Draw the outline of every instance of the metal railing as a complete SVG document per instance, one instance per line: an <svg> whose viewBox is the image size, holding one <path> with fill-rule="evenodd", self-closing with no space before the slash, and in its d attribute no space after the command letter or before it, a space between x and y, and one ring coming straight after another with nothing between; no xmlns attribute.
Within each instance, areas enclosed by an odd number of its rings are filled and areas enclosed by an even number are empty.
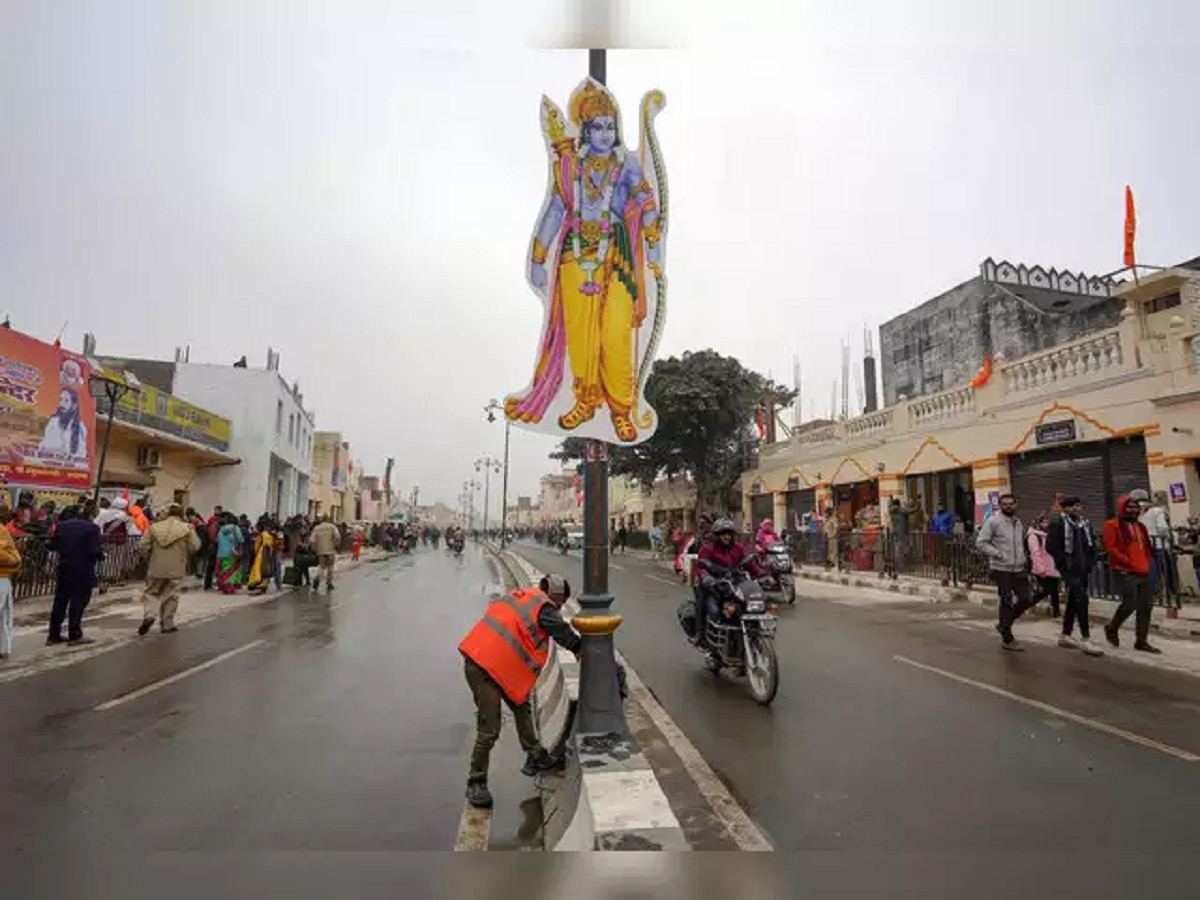
<svg viewBox="0 0 1200 900"><path fill-rule="evenodd" d="M22 559L21 569L12 577L15 601L53 594L56 588L58 557L49 547L50 539L44 536L15 536L14 540ZM103 557L96 565L96 584L101 593L109 587L143 579L147 565L138 553L139 537L102 538Z"/></svg>
<svg viewBox="0 0 1200 900"><path fill-rule="evenodd" d="M993 584L988 558L975 546L974 536L926 532L911 532L899 535L887 530L869 531L855 530L838 534L834 551L831 557L829 539L821 532L804 532L791 535L793 558L802 565L821 566L848 572L873 572L885 579L907 576L937 580L949 585L966 587ZM1089 578L1089 595L1100 598L1117 598L1117 589L1105 558L1102 553Z"/></svg>

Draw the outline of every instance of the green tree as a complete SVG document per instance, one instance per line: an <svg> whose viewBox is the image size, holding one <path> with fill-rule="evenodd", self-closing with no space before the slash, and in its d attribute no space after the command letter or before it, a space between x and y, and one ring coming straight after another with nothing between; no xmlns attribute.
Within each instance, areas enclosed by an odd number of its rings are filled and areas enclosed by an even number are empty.
<svg viewBox="0 0 1200 900"><path fill-rule="evenodd" d="M628 476L647 488L661 477L687 476L696 488L698 514L725 496L743 470L746 442L757 438L756 415L760 403L772 408L792 402L795 393L744 367L738 360L709 349L657 360L647 382L646 398L658 415L658 429L651 440L633 447L609 446L610 474ZM568 437L550 457L566 462L583 459L587 440Z"/></svg>

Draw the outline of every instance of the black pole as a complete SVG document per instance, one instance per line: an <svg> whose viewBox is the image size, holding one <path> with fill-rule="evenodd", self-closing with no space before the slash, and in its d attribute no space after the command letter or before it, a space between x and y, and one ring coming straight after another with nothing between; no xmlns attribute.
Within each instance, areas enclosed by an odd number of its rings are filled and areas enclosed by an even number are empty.
<svg viewBox="0 0 1200 900"><path fill-rule="evenodd" d="M595 751L600 746L611 747L614 738L627 742L629 733L618 686L613 634L622 620L611 612L613 598L608 590L608 473L607 446L603 441L591 440L587 442L584 466L584 521L583 592L579 599L581 614L572 621L584 638L580 655L580 688L578 710L578 732L585 748ZM602 84L606 82L606 50L588 49L590 78Z"/></svg>
<svg viewBox="0 0 1200 900"><path fill-rule="evenodd" d="M106 394L109 401L106 430L97 470L96 481L93 496L93 504L99 505L102 478L112 431L115 413L116 397L110 390L106 388Z"/></svg>
<svg viewBox="0 0 1200 900"><path fill-rule="evenodd" d="M505 547L507 543L507 499L509 468L509 444L511 420L505 417L505 435L503 469L502 508L501 547Z"/></svg>
<svg viewBox="0 0 1200 900"><path fill-rule="evenodd" d="M483 529L486 540L488 529L490 506L490 459L487 466L486 464L484 471L485 477L485 502L483 514Z"/></svg>

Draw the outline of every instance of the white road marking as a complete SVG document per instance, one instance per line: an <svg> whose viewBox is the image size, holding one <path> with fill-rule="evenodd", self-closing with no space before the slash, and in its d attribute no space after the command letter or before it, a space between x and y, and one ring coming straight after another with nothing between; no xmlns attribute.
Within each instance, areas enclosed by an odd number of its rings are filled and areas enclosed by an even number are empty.
<svg viewBox="0 0 1200 900"><path fill-rule="evenodd" d="M896 654L893 659L899 663L961 683L1039 710L1093 730L1113 736L1131 743L1161 752L1187 762L1200 762L1200 756L1193 753L1082 715L1030 698L1022 696L992 685L946 670L922 663Z"/></svg>
<svg viewBox="0 0 1200 900"><path fill-rule="evenodd" d="M263 640L259 639L219 655L197 665L168 677L144 686L93 707L96 711L105 711L124 704L198 673L265 643Z"/></svg>
<svg viewBox="0 0 1200 900"><path fill-rule="evenodd" d="M646 573L644 577L674 586L679 587L683 587L682 582L674 579L670 579L662 576L650 573Z"/></svg>
<svg viewBox="0 0 1200 900"><path fill-rule="evenodd" d="M467 803L464 807L454 850L458 852L469 851L487 851L490 839L490 828L492 817L492 810L476 808Z"/></svg>
<svg viewBox="0 0 1200 900"><path fill-rule="evenodd" d="M626 569L625 567L617 564L610 561L609 564L609 568L614 569L621 571L625 571Z"/></svg>
<svg viewBox="0 0 1200 900"><path fill-rule="evenodd" d="M763 832L740 806L704 759L698 750L654 697L626 659L618 654L626 670L627 685L632 699L639 703L680 759L684 767L713 811L741 850L762 852L774 850L771 843Z"/></svg>

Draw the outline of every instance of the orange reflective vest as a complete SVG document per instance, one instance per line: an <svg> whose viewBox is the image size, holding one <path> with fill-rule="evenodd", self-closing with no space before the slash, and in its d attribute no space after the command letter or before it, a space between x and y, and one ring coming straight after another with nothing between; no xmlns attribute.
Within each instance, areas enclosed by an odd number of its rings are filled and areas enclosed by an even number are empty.
<svg viewBox="0 0 1200 900"><path fill-rule="evenodd" d="M550 636L537 625L538 615L543 605L552 601L536 587L512 592L490 603L484 616L459 644L459 651L487 672L514 704L521 704L527 700L548 657Z"/></svg>

